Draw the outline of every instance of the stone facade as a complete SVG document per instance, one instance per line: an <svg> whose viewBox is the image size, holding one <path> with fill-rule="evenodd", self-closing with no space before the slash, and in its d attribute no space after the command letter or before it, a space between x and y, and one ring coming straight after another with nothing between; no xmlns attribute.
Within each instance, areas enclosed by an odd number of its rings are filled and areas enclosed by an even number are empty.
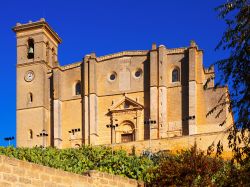
<svg viewBox="0 0 250 187"><path fill-rule="evenodd" d="M13 29L17 38L17 146L31 147L36 146L55 146L59 148L76 147L86 144L96 145L153 139L222 131L229 125L232 118L225 105L219 117L215 118L216 113L206 116L209 110L216 105L221 96L228 90L225 86L215 90L213 81L209 82L207 90L203 88L207 78L214 75L214 69L205 69L202 64L203 53L193 41L188 47L169 49L162 45L157 47L154 43L151 50L126 51L98 57L94 53L86 55L82 61L61 67L57 59L58 53L58 46L61 42L60 38L43 18L39 21L22 24L18 23ZM223 127L218 126L227 117L229 119ZM153 122L149 126L148 121ZM223 100L227 99L224 94Z"/></svg>

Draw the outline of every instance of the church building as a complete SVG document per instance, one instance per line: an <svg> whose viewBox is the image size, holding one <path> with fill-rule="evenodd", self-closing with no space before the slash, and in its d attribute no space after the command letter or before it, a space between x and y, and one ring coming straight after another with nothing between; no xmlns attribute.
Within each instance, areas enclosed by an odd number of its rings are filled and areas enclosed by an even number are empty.
<svg viewBox="0 0 250 187"><path fill-rule="evenodd" d="M94 53L88 54L77 62L62 67L58 61L58 46L62 41L58 35L43 18L38 21L24 24L17 23L13 30L16 34L17 42L17 105L16 111L17 147L54 146L59 148L78 147L82 145L98 145L174 137L222 131L225 127L218 126L230 114L225 107L217 118L215 113L206 115L218 102L227 90L227 86L213 90L214 82L210 81L205 89L204 87L209 77L214 77L214 68L209 69L203 68L203 52L193 40L188 47L168 48L163 45L152 44L152 48L147 50L138 50L124 51L99 57Z"/></svg>

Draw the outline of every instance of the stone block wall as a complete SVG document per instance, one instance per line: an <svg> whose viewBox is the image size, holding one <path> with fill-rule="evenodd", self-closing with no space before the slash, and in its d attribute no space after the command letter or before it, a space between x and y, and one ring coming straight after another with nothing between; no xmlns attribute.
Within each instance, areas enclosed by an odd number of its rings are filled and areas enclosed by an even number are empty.
<svg viewBox="0 0 250 187"><path fill-rule="evenodd" d="M214 143L216 149L217 142L218 144L219 140L223 145L223 150L222 157L226 159L228 159L232 158L232 151L228 146L228 132L226 131L222 131L218 132L206 133L184 136L170 137L168 138L156 139L141 141L131 142L125 143L121 143L113 145L115 150L119 150L120 149L125 150L129 153L131 153L134 148L136 154L140 154L144 151L149 149L154 153L158 152L159 151L167 151L174 152L191 148L196 143L198 148L206 153L207 150L209 146L213 143Z"/></svg>
<svg viewBox="0 0 250 187"><path fill-rule="evenodd" d="M144 184L135 180L119 176L111 175L106 173L95 171L89 171L81 175L71 173L56 169L43 166L37 164L31 163L0 155L0 186L3 187L100 187L114 187L143 187Z"/></svg>

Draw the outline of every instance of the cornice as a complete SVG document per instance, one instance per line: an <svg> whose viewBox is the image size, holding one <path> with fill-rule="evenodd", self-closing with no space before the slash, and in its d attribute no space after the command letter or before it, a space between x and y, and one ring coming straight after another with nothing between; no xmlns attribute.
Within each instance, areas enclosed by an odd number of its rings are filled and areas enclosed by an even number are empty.
<svg viewBox="0 0 250 187"><path fill-rule="evenodd" d="M44 106L33 106L31 107L25 107L21 108L20 106L20 108L16 108L16 111L28 110L32 109L41 108L48 110L50 109Z"/></svg>
<svg viewBox="0 0 250 187"><path fill-rule="evenodd" d="M17 64L16 67L21 67L30 66L36 64L42 64L47 65L45 66L51 69L53 68L47 64L44 60L40 60L38 61L27 62L25 63Z"/></svg>
<svg viewBox="0 0 250 187"><path fill-rule="evenodd" d="M11 29L16 33L21 32L27 30L39 28L43 28L49 32L55 39L59 44L60 42L61 44L62 40L59 36L51 27L45 20L46 19L41 18L40 20L35 22L31 22L24 24L17 23L17 25Z"/></svg>
<svg viewBox="0 0 250 187"><path fill-rule="evenodd" d="M149 51L150 50L138 50L132 51L132 50L130 51L124 51L120 52L107 55L101 56L96 58L97 62L99 62L111 59L120 57L125 56L143 56L148 55Z"/></svg>
<svg viewBox="0 0 250 187"><path fill-rule="evenodd" d="M130 110L141 110L145 107L144 106L137 102L126 96L125 95L122 99L108 109L110 110L108 111L113 112L125 111ZM133 104L134 106L130 108L116 108L119 106L123 103L126 102L127 100L128 102Z"/></svg>
<svg viewBox="0 0 250 187"><path fill-rule="evenodd" d="M60 66L61 71L62 70L66 70L74 68L79 67L81 66L82 62L75 62L77 63L68 64L70 65Z"/></svg>
<svg viewBox="0 0 250 187"><path fill-rule="evenodd" d="M169 54L176 54L183 53L189 48L185 47L182 47L180 48L166 49L166 53Z"/></svg>

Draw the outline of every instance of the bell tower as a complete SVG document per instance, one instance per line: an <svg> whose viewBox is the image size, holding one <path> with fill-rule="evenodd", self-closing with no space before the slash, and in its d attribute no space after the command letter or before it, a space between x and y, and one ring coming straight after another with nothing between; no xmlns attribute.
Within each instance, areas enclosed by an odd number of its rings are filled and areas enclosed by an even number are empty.
<svg viewBox="0 0 250 187"><path fill-rule="evenodd" d="M13 30L16 34L17 42L17 94L16 112L17 146L20 147L49 146L53 141L53 130L51 116L52 118L51 109L51 101L53 93L53 89L51 86L51 73L54 67L58 66L57 58L58 46L61 42L61 40L48 24L42 17L38 22L31 22L24 24L17 23Z"/></svg>

